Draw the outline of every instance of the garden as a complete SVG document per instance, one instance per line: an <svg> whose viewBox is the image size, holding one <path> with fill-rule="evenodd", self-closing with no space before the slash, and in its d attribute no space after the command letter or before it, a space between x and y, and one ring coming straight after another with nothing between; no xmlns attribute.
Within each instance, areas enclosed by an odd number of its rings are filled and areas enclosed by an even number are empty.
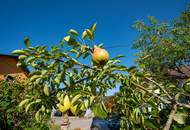
<svg viewBox="0 0 190 130"><path fill-rule="evenodd" d="M6 79L0 81L0 129L5 130L52 130L57 126L51 123L52 113L53 108L59 110L62 114L62 125L56 129L69 130L69 115L83 117L87 109L91 109L95 118L106 119L110 113L116 114L119 118L120 126L119 130L161 130L190 130L190 5L181 13L179 17L170 22L166 23L159 22L156 18L152 16L148 17L148 23L146 24L142 21L136 21L132 26L138 33L138 38L134 40L133 49L137 50L135 62L135 66L127 66L122 63L122 58L126 55L120 55L113 57L109 56L112 52L104 48L104 44L95 43L95 32L99 25L95 23L84 30L81 35L76 29L70 29L60 42L50 47L41 45L33 46L29 37L24 38L25 48L13 50L12 54L18 57L17 67L28 68L29 70L28 78L24 81ZM106 96L108 91L119 86L119 91L110 97Z"/></svg>

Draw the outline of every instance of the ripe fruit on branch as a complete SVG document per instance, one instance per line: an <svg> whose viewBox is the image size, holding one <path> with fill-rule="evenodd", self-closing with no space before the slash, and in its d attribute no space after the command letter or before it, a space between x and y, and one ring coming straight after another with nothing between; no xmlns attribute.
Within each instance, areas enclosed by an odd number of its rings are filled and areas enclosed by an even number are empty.
<svg viewBox="0 0 190 130"><path fill-rule="evenodd" d="M109 58L109 53L104 49L100 48L96 46L94 46L94 50L92 56L92 60L95 65L100 66L104 65L108 62Z"/></svg>

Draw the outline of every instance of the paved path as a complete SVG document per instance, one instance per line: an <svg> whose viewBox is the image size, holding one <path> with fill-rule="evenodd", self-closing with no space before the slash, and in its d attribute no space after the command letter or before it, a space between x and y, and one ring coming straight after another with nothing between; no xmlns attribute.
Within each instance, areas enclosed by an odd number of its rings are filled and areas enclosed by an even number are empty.
<svg viewBox="0 0 190 130"><path fill-rule="evenodd" d="M90 127L92 122L92 118L87 119L89 118L81 118L73 117L69 117L70 125L69 130L76 130L74 129L79 130L90 130ZM62 122L63 117L53 117L54 123L58 125L60 125Z"/></svg>

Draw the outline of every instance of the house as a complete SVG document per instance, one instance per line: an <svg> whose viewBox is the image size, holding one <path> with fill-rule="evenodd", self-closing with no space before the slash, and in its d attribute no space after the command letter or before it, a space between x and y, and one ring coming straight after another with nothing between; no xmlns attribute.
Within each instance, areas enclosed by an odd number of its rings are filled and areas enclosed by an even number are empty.
<svg viewBox="0 0 190 130"><path fill-rule="evenodd" d="M9 55L1 54L0 55L0 81L4 79L8 76L11 77L15 77L20 81L22 81L26 79L29 72L30 71L26 68L22 67L17 67L18 57L18 56Z"/></svg>
<svg viewBox="0 0 190 130"><path fill-rule="evenodd" d="M180 67L179 67L175 69L172 69L168 70L168 76L175 79L186 79L190 77L190 66L189 65L185 65Z"/></svg>

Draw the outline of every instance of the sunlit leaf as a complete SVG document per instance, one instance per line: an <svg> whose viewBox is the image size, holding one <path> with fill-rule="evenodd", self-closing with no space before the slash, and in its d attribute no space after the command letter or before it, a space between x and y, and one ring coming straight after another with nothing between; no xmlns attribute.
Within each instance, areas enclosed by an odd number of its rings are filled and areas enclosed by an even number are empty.
<svg viewBox="0 0 190 130"><path fill-rule="evenodd" d="M78 32L76 30L72 29L71 28L68 32L68 34L71 34L75 36L78 36Z"/></svg>
<svg viewBox="0 0 190 130"><path fill-rule="evenodd" d="M26 37L24 40L25 46L28 48L30 45L30 41L29 37Z"/></svg>
<svg viewBox="0 0 190 130"><path fill-rule="evenodd" d="M174 120L180 124L185 124L187 116L186 114L182 113L176 113L174 116Z"/></svg>

